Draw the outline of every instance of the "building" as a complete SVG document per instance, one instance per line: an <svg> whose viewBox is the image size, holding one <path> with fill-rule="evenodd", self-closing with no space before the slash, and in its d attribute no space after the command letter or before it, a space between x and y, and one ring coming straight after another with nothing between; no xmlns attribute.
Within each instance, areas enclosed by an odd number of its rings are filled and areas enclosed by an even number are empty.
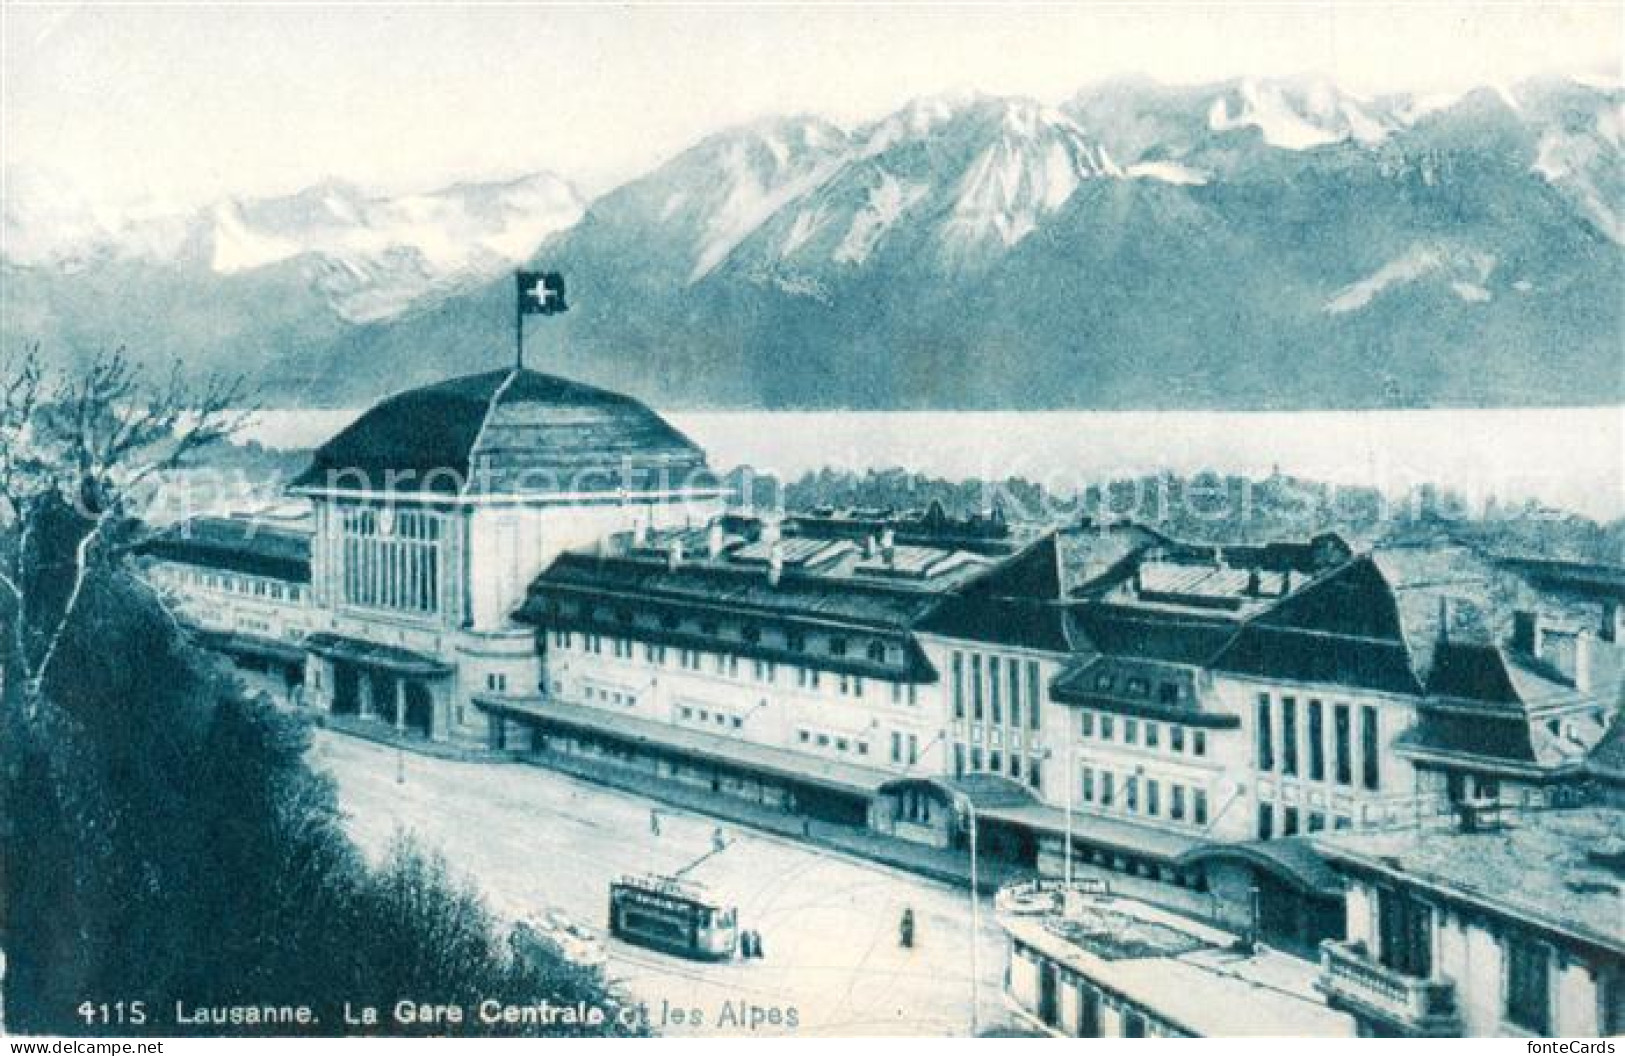
<svg viewBox="0 0 1625 1056"><path fill-rule="evenodd" d="M565 550L635 526L652 530L707 520L720 511L722 493L698 448L643 404L624 396L529 370L515 369L459 378L387 398L319 448L289 491L310 504L308 527L298 535L195 522L158 538L148 547L158 579L183 587L202 628L236 637L212 640L240 659L272 641L289 683L303 682L302 702L348 721L377 722L435 740L488 744L487 712L471 706L475 694L534 696L540 676L532 629L512 621L528 581ZM254 613L282 601L282 618ZM230 596L229 612L214 599Z"/></svg>
<svg viewBox="0 0 1625 1056"><path fill-rule="evenodd" d="M229 657L250 691L288 702L301 697L305 671L304 640L311 629L310 532L305 520L248 516L200 517L159 531L141 547L150 580L169 601L177 616L197 631L201 643Z"/></svg>
<svg viewBox="0 0 1625 1056"><path fill-rule="evenodd" d="M1355 1034L1354 1019L1327 1006L1315 989L1314 965L1139 900L1114 895L1102 883L1066 887L1050 882L1029 882L1002 889L996 902L999 923L1009 939L1006 989L1008 998L1024 1018L1048 1034L1073 1037L1217 1037L1262 1036L1345 1037Z"/></svg>
<svg viewBox="0 0 1625 1056"><path fill-rule="evenodd" d="M1625 1032L1625 811L1593 808L1523 812L1511 820L1463 831L1333 834L1318 843L1327 861L1347 882L1347 938L1324 944L1319 983L1330 1005L1355 1015L1362 1034L1377 1036L1616 1036Z"/></svg>
<svg viewBox="0 0 1625 1056"><path fill-rule="evenodd" d="M949 752L942 735L940 673L912 631L948 591L987 570L1007 542L965 547L959 522L917 527L906 535L891 527L855 540L844 520L721 517L700 528L619 531L586 548L561 554L532 583L517 618L534 627L543 667L541 692L521 697L483 696L477 702L495 720L496 744L525 748L562 766L578 759L687 783L775 806L909 836L933 825L908 790L887 788L902 778L947 775Z"/></svg>

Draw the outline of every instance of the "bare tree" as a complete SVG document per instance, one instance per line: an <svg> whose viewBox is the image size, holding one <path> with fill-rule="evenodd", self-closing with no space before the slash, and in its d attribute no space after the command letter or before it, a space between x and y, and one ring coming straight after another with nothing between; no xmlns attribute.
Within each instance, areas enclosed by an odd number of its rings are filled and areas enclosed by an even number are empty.
<svg viewBox="0 0 1625 1056"><path fill-rule="evenodd" d="M98 568L111 566L127 553L134 501L162 475L191 464L194 456L240 429L256 410L241 378L212 376L197 384L187 381L178 362L164 379L154 382L123 348L96 356L82 370L51 375L43 367L38 344L0 360L0 618L11 627L2 651L7 703L16 700L11 690L20 688L27 715L32 716L63 635L74 619L87 582ZM59 603L46 604L28 571L42 549L41 519L52 506L72 510L77 540L66 568L60 570L66 589Z"/></svg>

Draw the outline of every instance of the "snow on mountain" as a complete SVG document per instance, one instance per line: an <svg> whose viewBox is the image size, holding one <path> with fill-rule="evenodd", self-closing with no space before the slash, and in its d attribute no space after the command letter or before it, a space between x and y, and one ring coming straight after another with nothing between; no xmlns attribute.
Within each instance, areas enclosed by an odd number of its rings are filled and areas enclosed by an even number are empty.
<svg viewBox="0 0 1625 1056"><path fill-rule="evenodd" d="M68 190L57 188L54 200L33 194L17 207L7 195L5 259L22 266L63 266L74 260L100 259L203 268L222 276L242 275L287 262L304 261L312 281L342 318L362 323L391 315L432 294L483 280L525 260L546 237L577 222L585 206L571 185L548 173L505 182L460 184L438 191L392 198L370 195L352 185L330 180L285 197L223 200L197 213L100 219Z"/></svg>
<svg viewBox="0 0 1625 1056"><path fill-rule="evenodd" d="M1245 79L1230 93L1214 100L1208 112L1208 126L1217 133L1242 128L1256 128L1268 145L1289 150L1304 150L1350 140L1367 146L1383 142L1394 126L1394 120L1323 79L1259 80Z"/></svg>
<svg viewBox="0 0 1625 1056"><path fill-rule="evenodd" d="M969 166L957 188L951 216L944 228L946 238L960 243L981 244L995 237L1006 249L1035 231L1043 218L1061 208L1085 179L1122 177L1122 172L1100 146L1090 140L1079 126L1060 111L1020 99L1002 104L997 115L997 132Z"/></svg>
<svg viewBox="0 0 1625 1056"><path fill-rule="evenodd" d="M1418 244L1369 275L1342 288L1324 305L1324 312L1334 315L1353 312L1366 307L1379 297L1392 290L1429 279L1441 280L1461 301L1472 303L1488 302L1492 296L1486 285L1496 265L1496 258L1490 254L1439 245Z"/></svg>

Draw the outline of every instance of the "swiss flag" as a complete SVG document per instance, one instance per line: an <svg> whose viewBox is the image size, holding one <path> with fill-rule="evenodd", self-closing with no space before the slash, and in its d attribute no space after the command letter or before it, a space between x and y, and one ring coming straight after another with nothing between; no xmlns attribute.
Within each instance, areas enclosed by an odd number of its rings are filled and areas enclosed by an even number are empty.
<svg viewBox="0 0 1625 1056"><path fill-rule="evenodd" d="M563 275L556 272L529 272L521 271L516 273L519 311L524 315L536 314L549 315L561 313L567 310Z"/></svg>

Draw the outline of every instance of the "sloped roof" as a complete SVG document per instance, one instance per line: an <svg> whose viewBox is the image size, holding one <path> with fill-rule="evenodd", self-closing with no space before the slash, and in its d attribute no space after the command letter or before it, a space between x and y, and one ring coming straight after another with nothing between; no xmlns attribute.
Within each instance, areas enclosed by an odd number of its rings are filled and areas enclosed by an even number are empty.
<svg viewBox="0 0 1625 1056"><path fill-rule="evenodd" d="M1217 669L1234 673L1309 682L1343 684L1393 693L1419 694L1423 691L1414 669L1398 604L1381 571L1369 557L1360 557L1340 567L1246 623L1213 664Z"/></svg>
<svg viewBox="0 0 1625 1056"><path fill-rule="evenodd" d="M218 517L198 517L165 529L138 546L138 552L167 561L301 583L310 582L310 533L242 518Z"/></svg>
<svg viewBox="0 0 1625 1056"><path fill-rule="evenodd" d="M690 475L705 472L705 455L695 444L642 403L630 397L532 370L516 369L467 376L404 392L380 402L316 451L308 468L289 485L295 489L359 490L440 495L648 491L691 484Z"/></svg>
<svg viewBox="0 0 1625 1056"><path fill-rule="evenodd" d="M1103 602L1074 605L1070 617L1074 638L1099 653L1204 667L1235 637L1239 623L1230 619Z"/></svg>

